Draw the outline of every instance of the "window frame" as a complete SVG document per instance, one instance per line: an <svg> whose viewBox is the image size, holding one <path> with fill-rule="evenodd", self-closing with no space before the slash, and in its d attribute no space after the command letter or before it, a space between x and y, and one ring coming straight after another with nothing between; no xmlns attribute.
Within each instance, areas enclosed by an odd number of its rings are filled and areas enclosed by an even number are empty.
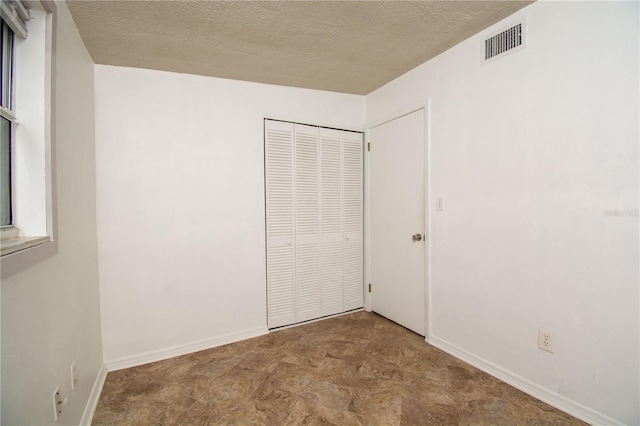
<svg viewBox="0 0 640 426"><path fill-rule="evenodd" d="M9 124L9 171L9 195L9 224L0 224L2 231L1 238L4 239L7 234L13 231L9 228L13 227L13 208L12 195L13 191L12 180L12 162L11 160L13 147L14 133L14 128L16 121L15 111L13 110L14 102L14 88L15 40L16 36L13 30L10 26L4 19L0 19L0 30L1 34L0 39L1 47L0 54L2 54L1 84L2 88L0 96L0 115L1 119L7 120ZM11 35L10 47L8 55L5 54L5 37L9 32ZM9 63L8 68L6 62L7 58Z"/></svg>
<svg viewBox="0 0 640 426"><path fill-rule="evenodd" d="M32 8L37 8L45 13L44 54L44 138L42 147L44 155L44 190L46 213L46 235L19 237L14 236L17 232L13 226L9 236L3 228L2 245L17 244L16 250L0 256L0 276L4 279L28 268L53 256L58 254L56 176L55 121L55 86L54 71L56 56L56 31L57 9L54 1L48 0L22 0L26 5ZM15 144L21 142L16 140L14 123L12 138L12 151ZM13 80L19 78L19 72L14 69ZM14 43L14 68L15 66L15 56L18 51ZM15 159L12 159L12 169L15 169ZM12 190L12 198L15 192L15 181ZM14 95L14 108L17 103ZM13 210L14 220L17 213ZM12 177L16 175L12 171Z"/></svg>

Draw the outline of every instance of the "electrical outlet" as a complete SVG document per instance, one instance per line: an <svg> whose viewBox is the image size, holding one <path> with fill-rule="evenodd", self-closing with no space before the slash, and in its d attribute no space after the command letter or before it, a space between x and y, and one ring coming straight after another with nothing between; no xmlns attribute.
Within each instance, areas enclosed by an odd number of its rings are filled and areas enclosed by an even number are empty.
<svg viewBox="0 0 640 426"><path fill-rule="evenodd" d="M62 407L63 401L60 395L60 390L57 386L52 395L53 408L54 412L54 421L58 421L58 417L62 412Z"/></svg>
<svg viewBox="0 0 640 426"><path fill-rule="evenodd" d="M76 386L78 379L77 377L76 360L74 360L71 365L70 367L71 379L71 389L74 390Z"/></svg>
<svg viewBox="0 0 640 426"><path fill-rule="evenodd" d="M538 348L553 353L555 352L555 341L556 339L555 332L547 329L539 328L538 343Z"/></svg>
<svg viewBox="0 0 640 426"><path fill-rule="evenodd" d="M443 198L442 196L437 196L436 199L436 211L444 211Z"/></svg>

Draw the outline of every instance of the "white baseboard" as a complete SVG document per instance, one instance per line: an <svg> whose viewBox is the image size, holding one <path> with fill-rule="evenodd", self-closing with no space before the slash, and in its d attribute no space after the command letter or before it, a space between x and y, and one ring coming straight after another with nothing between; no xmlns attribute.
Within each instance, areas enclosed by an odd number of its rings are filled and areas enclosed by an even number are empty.
<svg viewBox="0 0 640 426"><path fill-rule="evenodd" d="M161 349L124 357L112 360L104 361L108 371L114 371L132 367L163 360L195 352L212 348L263 335L268 334L268 329L265 327L258 327L238 332L186 344Z"/></svg>
<svg viewBox="0 0 640 426"><path fill-rule="evenodd" d="M90 426L99 400L100 395L106 379L107 375L107 369L103 363L95 380L80 422L80 426Z"/></svg>
<svg viewBox="0 0 640 426"><path fill-rule="evenodd" d="M541 386L505 369L435 336L431 335L428 342L434 346L458 358L512 386L544 402L581 420L593 425L624 425L624 423L596 411L577 402Z"/></svg>

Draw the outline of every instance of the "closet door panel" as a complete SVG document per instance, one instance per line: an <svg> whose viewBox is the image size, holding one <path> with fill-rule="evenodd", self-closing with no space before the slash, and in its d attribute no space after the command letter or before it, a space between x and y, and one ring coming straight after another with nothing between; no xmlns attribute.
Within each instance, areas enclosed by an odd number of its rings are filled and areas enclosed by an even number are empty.
<svg viewBox="0 0 640 426"><path fill-rule="evenodd" d="M342 132L332 129L320 128L320 134L321 204L320 227L320 263L321 291L321 308L323 316L344 312L343 279L342 250Z"/></svg>
<svg viewBox="0 0 640 426"><path fill-rule="evenodd" d="M294 175L293 170L294 148L294 124L266 120L265 125L265 164L267 248L267 279L268 327L271 328L295 323L295 278L294 223Z"/></svg>
<svg viewBox="0 0 640 426"><path fill-rule="evenodd" d="M295 219L296 241L296 322L320 317L319 239L319 194L318 127L295 124L295 152L294 156L295 168Z"/></svg>
<svg viewBox="0 0 640 426"><path fill-rule="evenodd" d="M344 310L358 309L364 305L363 243L363 144L362 133L343 132L342 150L343 154L343 240Z"/></svg>
<svg viewBox="0 0 640 426"><path fill-rule="evenodd" d="M268 326L272 328L296 323L363 307L363 152L362 134L271 120L265 120L265 174L266 196Z"/></svg>

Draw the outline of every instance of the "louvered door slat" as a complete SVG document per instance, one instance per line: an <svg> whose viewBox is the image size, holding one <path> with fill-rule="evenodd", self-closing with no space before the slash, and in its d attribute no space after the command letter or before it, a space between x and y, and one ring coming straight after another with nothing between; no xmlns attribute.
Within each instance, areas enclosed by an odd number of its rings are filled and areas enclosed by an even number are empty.
<svg viewBox="0 0 640 426"><path fill-rule="evenodd" d="M268 324L270 328L295 323L295 281L294 218L294 171L293 167L294 149L293 143L294 137L294 128L292 124L274 121L265 121L266 207L267 242L267 282Z"/></svg>

